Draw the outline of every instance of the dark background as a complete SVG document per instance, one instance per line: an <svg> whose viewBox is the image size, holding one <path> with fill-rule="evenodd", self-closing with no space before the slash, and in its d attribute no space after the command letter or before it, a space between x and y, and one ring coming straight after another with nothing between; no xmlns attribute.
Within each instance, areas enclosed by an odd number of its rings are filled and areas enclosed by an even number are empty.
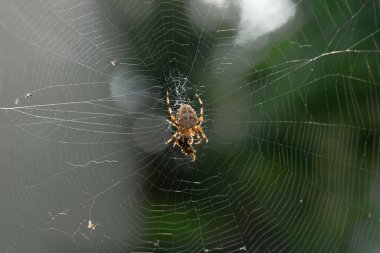
<svg viewBox="0 0 380 253"><path fill-rule="evenodd" d="M0 207L0 252L362 252L380 252L380 119L380 48L380 4L377 0L359 1L240 1L196 0L192 1L74 0L52 1L2 0L0 11ZM171 105L174 110L182 103L189 103L199 112L195 94L199 93L205 105L205 121L202 126L210 141L196 146L197 158L194 163L166 142L174 131L165 120L168 116L165 101L166 90L170 92ZM91 231L87 228L89 220L97 226Z"/></svg>

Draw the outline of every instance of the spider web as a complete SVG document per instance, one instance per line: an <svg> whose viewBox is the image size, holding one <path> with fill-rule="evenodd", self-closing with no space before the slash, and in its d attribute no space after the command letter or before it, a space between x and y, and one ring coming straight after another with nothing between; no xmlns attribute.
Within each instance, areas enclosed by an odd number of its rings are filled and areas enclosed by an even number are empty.
<svg viewBox="0 0 380 253"><path fill-rule="evenodd" d="M0 11L0 142L1 148L0 251L5 252L380 252L380 173L380 124L379 1L350 1L240 0L149 1L45 0L2 0ZM196 145L197 158L194 163L177 149L164 145L175 130L165 121L168 117L165 101L166 90L170 92L171 105L174 112L181 103L189 103L198 113L200 109L194 94L200 94L205 106L205 121L202 127L210 141ZM90 221L96 228L88 229Z"/></svg>

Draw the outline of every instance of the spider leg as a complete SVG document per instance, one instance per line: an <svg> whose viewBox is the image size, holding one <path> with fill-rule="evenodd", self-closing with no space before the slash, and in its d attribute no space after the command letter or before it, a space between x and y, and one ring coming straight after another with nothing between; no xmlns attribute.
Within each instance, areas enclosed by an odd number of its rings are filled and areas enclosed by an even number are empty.
<svg viewBox="0 0 380 253"><path fill-rule="evenodd" d="M203 109L204 111L204 108L202 100L201 100L199 95L197 93L196 96L200 104L200 115L198 119L197 120L198 123L200 123L200 126L202 124L204 116Z"/></svg>
<svg viewBox="0 0 380 253"><path fill-rule="evenodd" d="M200 137L198 133L196 133L196 134L198 141L194 144L196 145L200 144L202 142L202 138Z"/></svg>
<svg viewBox="0 0 380 253"><path fill-rule="evenodd" d="M192 158L193 163L194 162L196 158L196 150L192 147L194 146L190 145L186 148L189 149L187 151L191 154Z"/></svg>
<svg viewBox="0 0 380 253"><path fill-rule="evenodd" d="M177 128L178 126L173 122L167 119L166 120L167 122L173 126Z"/></svg>
<svg viewBox="0 0 380 253"><path fill-rule="evenodd" d="M195 125L196 130L201 133L202 137L205 139L206 143L208 143L208 139L204 133L201 127L199 126L201 125L197 125L196 127Z"/></svg>
<svg viewBox="0 0 380 253"><path fill-rule="evenodd" d="M178 140L179 139L175 138L175 142L173 144L173 149L176 145L180 146L178 142Z"/></svg>
<svg viewBox="0 0 380 253"><path fill-rule="evenodd" d="M192 161L194 162L196 158L196 155L193 153L191 154L193 158Z"/></svg>
<svg viewBox="0 0 380 253"><path fill-rule="evenodd" d="M181 153L185 155L186 156L189 154L187 153L184 146L180 146L177 142L177 144L180 148Z"/></svg>
<svg viewBox="0 0 380 253"><path fill-rule="evenodd" d="M191 136L190 141L188 143L189 145L193 144L194 139L193 136Z"/></svg>
<svg viewBox="0 0 380 253"><path fill-rule="evenodd" d="M175 140L178 134L178 131L174 133L171 137L165 144L167 144L174 140L174 138Z"/></svg>
<svg viewBox="0 0 380 253"><path fill-rule="evenodd" d="M178 122L174 115L170 106L169 96L169 92L167 91L166 97L167 109L172 120L176 126L178 126Z"/></svg>

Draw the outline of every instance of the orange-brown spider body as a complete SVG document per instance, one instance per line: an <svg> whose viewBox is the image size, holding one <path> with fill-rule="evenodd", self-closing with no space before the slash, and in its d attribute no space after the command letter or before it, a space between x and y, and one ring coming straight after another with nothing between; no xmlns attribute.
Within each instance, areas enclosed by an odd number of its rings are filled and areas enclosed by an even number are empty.
<svg viewBox="0 0 380 253"><path fill-rule="evenodd" d="M195 137L199 140L194 144L200 144L203 139L199 136L199 132L207 144L208 140L201 127L203 120L203 104L198 94L196 94L198 100L200 104L200 115L198 118L194 109L188 104L182 104L179 108L175 117L170 107L169 92L167 92L167 108L172 121L167 121L178 130L176 131L166 143L167 144L174 140L173 148L176 144L181 148L181 152L186 155L191 154L193 157L193 162L195 159L195 154L196 152L192 145Z"/></svg>

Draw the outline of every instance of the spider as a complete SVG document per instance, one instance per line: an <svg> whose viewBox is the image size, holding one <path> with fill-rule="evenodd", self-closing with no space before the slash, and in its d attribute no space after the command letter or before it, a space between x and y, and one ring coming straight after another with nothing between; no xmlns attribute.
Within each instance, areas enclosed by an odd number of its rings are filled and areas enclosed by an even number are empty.
<svg viewBox="0 0 380 253"><path fill-rule="evenodd" d="M181 152L186 156L191 153L194 162L196 156L195 155L196 152L192 145L194 141L194 136L196 136L198 140L195 144L197 145L201 143L203 139L199 136L199 132L208 144L208 139L204 133L201 127L203 120L203 104L198 94L196 96L200 104L200 114L199 119L194 109L188 104L181 104L178 110L176 117L173 114L170 104L169 96L169 92L167 90L166 99L167 105L167 109L172 121L167 120L170 124L176 128L176 131L166 143L167 144L174 140L173 148L176 144L181 148Z"/></svg>

